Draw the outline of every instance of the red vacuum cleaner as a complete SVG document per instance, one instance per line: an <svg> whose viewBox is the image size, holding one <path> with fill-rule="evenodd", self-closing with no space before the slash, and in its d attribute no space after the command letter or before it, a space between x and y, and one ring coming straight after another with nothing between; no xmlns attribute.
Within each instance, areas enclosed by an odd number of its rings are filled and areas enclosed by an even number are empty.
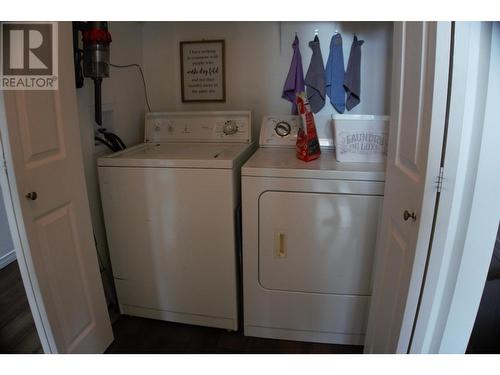
<svg viewBox="0 0 500 375"><path fill-rule="evenodd" d="M97 133L95 136L95 140L107 146L113 151L119 151L126 148L124 142L115 134L108 132L102 125L102 79L109 77L110 55L110 45L112 38L108 30L108 23L103 21L90 21L88 22L73 22L73 37L76 87L79 88L83 87L85 77L93 79L94 85L95 121L98 126ZM81 32L83 44L83 49L79 49L79 32ZM82 59L83 61L83 71L82 68Z"/></svg>
<svg viewBox="0 0 500 375"><path fill-rule="evenodd" d="M82 32L83 48L83 72L84 76L92 79L94 83L95 109L95 120L97 124L102 125L102 102L101 89L102 79L110 76L109 75L110 45L112 40L111 35L108 30L107 22L98 21L86 22L86 29Z"/></svg>

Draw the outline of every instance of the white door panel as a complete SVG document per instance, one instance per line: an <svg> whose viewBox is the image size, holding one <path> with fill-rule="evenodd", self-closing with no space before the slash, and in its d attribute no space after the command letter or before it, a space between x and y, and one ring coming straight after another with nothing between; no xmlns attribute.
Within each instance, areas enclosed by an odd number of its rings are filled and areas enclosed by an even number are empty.
<svg viewBox="0 0 500 375"><path fill-rule="evenodd" d="M445 121L450 49L451 22L405 22L395 24L394 36L393 81L389 148L387 162L385 197L375 263L374 286L364 351L384 353L407 352L416 311L430 238L437 193L435 182L439 172ZM404 218L405 211L416 216Z"/></svg>
<svg viewBox="0 0 500 375"><path fill-rule="evenodd" d="M17 108L19 116L19 128L22 147L26 168L35 168L43 164L49 163L55 160L65 158L66 154L64 149L63 128L62 118L58 114L60 111L60 91L49 91L41 95L38 91L21 91L16 93L17 104ZM37 124L44 124L44 126L37 126ZM24 108L29 108L29 111L25 111Z"/></svg>
<svg viewBox="0 0 500 375"><path fill-rule="evenodd" d="M262 286L267 289L286 290L290 291L355 295L371 295L371 275L375 240L382 197L373 195L327 194L266 191L259 197L259 279Z"/></svg>
<svg viewBox="0 0 500 375"><path fill-rule="evenodd" d="M385 308L385 319L377 323L379 332L385 333L374 337L374 346L380 348L384 348L390 352L390 348L398 344L395 341L398 336L400 327L398 318L403 313L402 309L407 295L408 287L408 278L409 274L408 265L411 264L409 257L408 245L403 236L391 222L388 232L388 242L384 250L383 256L384 260L381 271L383 278L382 285L392 286L391 290L392 296L387 301Z"/></svg>
<svg viewBox="0 0 500 375"><path fill-rule="evenodd" d="M93 237L83 169L78 126L72 55L71 23L60 23L59 29L59 91L5 91L4 96L7 127L2 127L2 139L8 139L11 155L6 155L11 171L9 179L15 179L15 184L11 182L11 191L17 185L16 197L19 201L20 211L16 212L16 219L21 232L23 255L29 259L28 268L31 278L36 278L39 289L35 295L45 321L42 328L50 340L50 351L64 353L100 352L105 350L113 338L101 281ZM25 195L32 192L36 193L36 199L28 199Z"/></svg>
<svg viewBox="0 0 500 375"><path fill-rule="evenodd" d="M427 141L421 137L428 127L427 123L423 122L422 111L426 109L423 100L429 99L427 95L424 98L425 71L426 47L427 29L422 22L407 23L403 42L405 46L402 64L400 111L400 120L395 122L397 137L395 159L395 165L400 172L417 183L421 177L421 173L426 170L421 157L425 156L425 152L421 152L421 147L426 145L420 143Z"/></svg>

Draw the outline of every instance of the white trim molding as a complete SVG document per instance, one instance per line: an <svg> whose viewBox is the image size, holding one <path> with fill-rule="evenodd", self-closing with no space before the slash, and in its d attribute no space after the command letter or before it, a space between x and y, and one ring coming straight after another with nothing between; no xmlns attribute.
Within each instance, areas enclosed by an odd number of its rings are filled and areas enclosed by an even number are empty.
<svg viewBox="0 0 500 375"><path fill-rule="evenodd" d="M500 174L496 173L500 164L500 150L498 143L500 132L497 116L500 99L500 24L488 22L456 22L455 41L448 127L444 165L443 187L437 211L433 242L431 246L428 267L410 351L412 353L465 353L478 309L492 254L500 216Z"/></svg>
<svg viewBox="0 0 500 375"><path fill-rule="evenodd" d="M0 258L0 269L2 269L7 266L11 263L16 260L16 253L14 248L13 250L12 250L1 257Z"/></svg>

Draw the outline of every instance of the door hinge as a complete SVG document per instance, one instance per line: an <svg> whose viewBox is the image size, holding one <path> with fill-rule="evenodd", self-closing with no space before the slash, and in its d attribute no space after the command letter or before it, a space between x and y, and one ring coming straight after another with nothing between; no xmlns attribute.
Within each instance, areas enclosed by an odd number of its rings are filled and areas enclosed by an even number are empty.
<svg viewBox="0 0 500 375"><path fill-rule="evenodd" d="M437 175L436 186L437 192L441 192L442 190L444 170L444 168L445 167L441 166L439 172L438 177Z"/></svg>

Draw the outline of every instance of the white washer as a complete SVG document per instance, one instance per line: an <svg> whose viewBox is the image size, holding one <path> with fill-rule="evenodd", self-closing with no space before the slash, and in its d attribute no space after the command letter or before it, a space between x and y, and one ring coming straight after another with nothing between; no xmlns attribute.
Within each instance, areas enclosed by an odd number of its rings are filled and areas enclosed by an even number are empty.
<svg viewBox="0 0 500 375"><path fill-rule="evenodd" d="M238 326L237 302L238 226L237 220L240 198L240 167L253 151L251 140L251 115L248 111L226 112L149 113L145 117L145 143L99 159L98 164L101 195L111 260L120 309L123 314L236 330Z"/></svg>
<svg viewBox="0 0 500 375"><path fill-rule="evenodd" d="M322 151L321 158L307 163L296 159L295 144L300 118L296 116L264 116L260 136L260 147L242 167L243 252L244 335L293 340L362 345L364 340L371 290L371 277L378 223L383 198L385 171L384 164L370 163L339 163L335 160L330 118L315 116Z"/></svg>

